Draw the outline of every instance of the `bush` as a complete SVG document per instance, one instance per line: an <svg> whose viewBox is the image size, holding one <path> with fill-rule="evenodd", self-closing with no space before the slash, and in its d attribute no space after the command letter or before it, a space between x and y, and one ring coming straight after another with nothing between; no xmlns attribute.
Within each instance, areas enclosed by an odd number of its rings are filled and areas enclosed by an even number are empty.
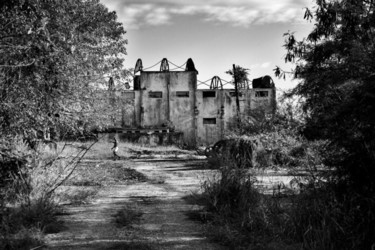
<svg viewBox="0 0 375 250"><path fill-rule="evenodd" d="M339 200L336 193L330 186L325 185L320 188L315 188L311 185L305 186L299 195L291 197L290 206L285 211L288 219L284 221L285 230L284 237L296 242L303 242L303 249L370 249L374 245L375 231L373 226L375 222L375 217L373 212L375 208L375 197L364 197L359 194L354 194L346 195Z"/></svg>
<svg viewBox="0 0 375 250"><path fill-rule="evenodd" d="M273 133L258 135L258 141L262 142L263 147L268 148L268 152L258 150L255 161L258 162L253 166L261 166L259 158L264 153L270 159L267 166L286 167L291 175L295 175L294 181L297 188L281 195L277 191L272 197L268 197L258 192L255 185L256 179L251 174L251 170L244 169L232 159L236 155L235 151L227 150L221 150L221 155L220 178L205 182L203 186L203 196L206 201L206 206L213 219L211 223L210 232L214 234L214 238L232 246L238 245L245 246L250 244L252 248L267 249L269 241L273 241L280 249L289 246L306 249L370 249L374 243L375 231L373 225L375 221L375 195L367 195L348 189L346 183L332 175L332 171L323 164L323 152L327 153L326 149L328 144L324 141L309 142L300 137L285 132ZM225 145L237 145L233 141Z"/></svg>
<svg viewBox="0 0 375 250"><path fill-rule="evenodd" d="M28 250L43 245L43 236L41 232L38 228L34 228L26 229L28 228L23 228L20 230L10 238L3 234L0 234L0 249L11 250Z"/></svg>
<svg viewBox="0 0 375 250"><path fill-rule="evenodd" d="M215 180L207 181L203 184L203 196L206 201L206 209L210 214L209 233L216 239L233 247L257 249L330 249L326 246L336 246L329 240L336 240L342 237L335 231L329 231L330 228L336 230L340 227L325 227L324 220L335 218L332 214L335 210L333 203L327 200L329 192L322 191L327 185L330 171L321 171L325 168L321 154L327 145L327 141L308 141L301 136L290 120L280 116L267 121L264 115L263 123L248 127L250 132L246 133L244 129L241 130L242 136L238 131L234 131L230 138L217 143L212 149L210 161L220 163L220 178ZM273 195L265 195L257 189L255 177L247 167L285 169L295 178L291 184L295 184L296 189L290 189L282 193L283 189L274 190ZM326 203L331 203L331 207L327 208ZM316 194L323 192L325 196ZM245 129L247 126L238 126ZM323 237L323 233L329 235Z"/></svg>
<svg viewBox="0 0 375 250"><path fill-rule="evenodd" d="M10 138L1 138L0 141L0 188L4 189L7 185L11 184L13 179L19 177L22 171L26 166L31 152L28 148L27 144L20 137L16 137L12 139Z"/></svg>
<svg viewBox="0 0 375 250"><path fill-rule="evenodd" d="M24 228L28 229L32 228L36 228L43 232L45 227L53 223L57 223L56 214L60 211L58 206L49 198L41 198L37 200L31 200L29 204L22 204L19 206L8 208L2 217L2 223L3 227L1 229L5 234L14 234L23 229Z"/></svg>
<svg viewBox="0 0 375 250"><path fill-rule="evenodd" d="M246 136L232 136L231 138L219 141L214 146L207 149L206 152L210 164L214 166L219 166L221 162L227 160L234 163L237 167L244 168L286 168L290 170L306 168L306 166L319 165L323 163L319 151L327 142L321 141L310 142L306 140L292 131L284 130L279 131L271 132L256 135ZM309 163L306 161L314 161L314 164Z"/></svg>
<svg viewBox="0 0 375 250"><path fill-rule="evenodd" d="M114 220L114 221L118 227L129 227L134 223L139 222L141 217L143 214L142 210L141 212L138 206L132 205L126 205L123 209L119 210L114 216L113 214Z"/></svg>
<svg viewBox="0 0 375 250"><path fill-rule="evenodd" d="M269 211L266 207L268 201L267 197L258 192L254 185L256 178L246 169L240 168L231 161L224 161L220 167L220 177L215 179L205 181L202 185L202 199L206 208L206 217L210 219L208 226L208 234L214 239L218 240L222 243L236 248L249 245L254 246L261 242L266 242L262 239L271 237L273 230Z"/></svg>
<svg viewBox="0 0 375 250"><path fill-rule="evenodd" d="M203 193L206 202L206 206L212 217L210 232L216 234L216 238L232 246L248 247L249 243L251 249L321 249L372 249L375 245L375 222L374 169L373 136L364 137L359 129L353 129L354 125L346 127L337 127L337 120L329 126L335 132L327 138L337 137L333 140L308 140L301 135L304 126L303 119L295 120L293 112L281 109L274 116L268 117L260 112L249 113L247 117L241 117L241 124L235 123L239 120L234 118L228 138L214 146L210 161L220 165L221 176L218 180L204 182ZM250 170L244 171L242 162L247 162L246 167L287 169L290 175L295 176L292 183L296 188L285 193L275 192L271 198L257 192L253 178L250 174ZM360 125L360 119L348 119L343 113L340 117ZM370 134L374 131L368 126L360 128ZM246 161L238 160L246 157ZM245 140L249 143L240 143Z"/></svg>
<svg viewBox="0 0 375 250"><path fill-rule="evenodd" d="M77 149L75 153L70 152L60 155L54 150L48 150L44 147L39 147L35 150L31 150L25 142L17 137L12 140L0 143L2 151L2 158L0 159L2 163L19 162L23 164L7 164L1 165L2 173L9 177L6 182L2 182L0 210L0 231L2 236L0 245L7 245L9 249L18 249L31 246L34 238L30 236L29 232L37 230L42 233L56 232L62 226L56 219L57 214L60 213L60 209L55 200L55 190L66 181L72 174L80 160L90 147L83 149ZM42 237L38 237L35 241L35 244L40 243Z"/></svg>

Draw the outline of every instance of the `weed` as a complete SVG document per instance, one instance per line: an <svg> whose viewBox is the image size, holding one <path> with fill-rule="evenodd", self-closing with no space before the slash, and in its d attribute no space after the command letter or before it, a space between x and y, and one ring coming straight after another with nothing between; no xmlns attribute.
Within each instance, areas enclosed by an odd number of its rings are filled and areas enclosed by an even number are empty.
<svg viewBox="0 0 375 250"><path fill-rule="evenodd" d="M43 233L37 228L22 228L15 234L10 235L6 235L0 234L0 249L13 250L28 250L43 245Z"/></svg>
<svg viewBox="0 0 375 250"><path fill-rule="evenodd" d="M229 245L233 247L238 245L255 244L258 237L269 236L271 231L269 228L268 215L265 206L264 197L255 189L254 184L257 180L245 169L239 168L231 162L226 161L220 168L220 176L216 177L212 180L206 180L202 185L203 191L201 195L205 203L206 210L211 218L207 226L209 234L213 239L220 240L221 243Z"/></svg>
<svg viewBox="0 0 375 250"><path fill-rule="evenodd" d="M114 221L118 227L128 227L135 223L138 223L143 213L139 208L137 205L126 205L123 209L119 210L114 216L113 214L114 220Z"/></svg>
<svg viewBox="0 0 375 250"><path fill-rule="evenodd" d="M79 162L84 156L89 148L83 149L76 149L74 155L63 151L68 148L65 144L58 153L56 149L50 150L40 146L33 150L29 149L23 140L16 138L8 143L7 151L2 151L1 163L10 159L15 159L21 164L16 164L13 172L9 172L8 179L4 184L1 192L2 200L0 209L0 229L2 237L1 240L7 245L9 249L22 249L34 245L38 245L42 241L42 237L35 237L34 231L45 233L55 232L61 229L62 224L56 220L57 215L60 211L60 207L56 202L56 190L67 180L71 177Z"/></svg>
<svg viewBox="0 0 375 250"><path fill-rule="evenodd" d="M375 207L375 198L365 197L355 193L343 196L339 199L334 190L330 186L326 185L318 189L311 186L305 186L299 195L292 197L289 208L286 211L288 219L284 221L284 225L285 229L284 236L296 242L301 242L304 249L366 249L365 245L370 246L374 243L375 232L373 226L374 221L373 210Z"/></svg>
<svg viewBox="0 0 375 250"><path fill-rule="evenodd" d="M164 184L166 180L166 177L162 176L157 176L155 177L150 180L149 179L149 183L154 184Z"/></svg>
<svg viewBox="0 0 375 250"><path fill-rule="evenodd" d="M140 172L134 169L130 168L121 168L119 171L119 178L121 178L121 180L133 181L142 182L147 181L147 176Z"/></svg>
<svg viewBox="0 0 375 250"><path fill-rule="evenodd" d="M84 187L76 188L78 187L61 188L57 190L56 199L59 203L60 204L67 204L76 205L85 204L89 202L93 197L95 197L98 192L99 191L97 187L93 187L91 186L89 187Z"/></svg>
<svg viewBox="0 0 375 250"><path fill-rule="evenodd" d="M321 164L321 160L318 156L315 148L315 144L306 142L287 132L273 132L268 134L256 135L249 137L232 138L216 150L214 158L218 165L219 174L215 178L206 180L202 185L201 204L203 199L205 209L202 214L206 215L206 226L208 234L214 239L232 247L258 249L272 249L276 246L293 249L293 246L302 246L304 238L296 235L302 232L301 228L297 229L292 226L295 202L293 198L299 195L299 187L303 187L315 189L324 184L325 179L319 175L318 168ZM259 191L255 174L270 167L274 169L283 168L291 169L290 173L298 175L295 179L298 187L296 190L288 190L288 194L284 192L283 185L279 185L278 189L274 190L273 195L265 195ZM307 205L302 202L297 210L303 210L302 206ZM249 169L245 167L254 165L255 169ZM300 177L302 168L305 176ZM307 213L313 214L314 210ZM245 147L251 148L248 151ZM269 245L270 241L274 246Z"/></svg>
<svg viewBox="0 0 375 250"><path fill-rule="evenodd" d="M89 187L97 187L97 188L111 184L118 183L141 182L147 181L147 177L142 173L134 169L127 167L127 163L125 162L118 163L114 162L88 161L82 161L77 167L74 174L72 175L70 179L66 181L66 185L82 186Z"/></svg>
<svg viewBox="0 0 375 250"><path fill-rule="evenodd" d="M352 190L342 190L345 186L341 187L337 184L340 180L330 179L330 171L320 171L325 168L318 151L325 142L306 142L302 140L292 145L291 140L286 144L284 161L276 163L281 167L289 167L289 174L296 175L291 182L298 188L289 189L287 193L282 193L282 186L275 189L272 196L264 195L257 190L251 171L240 168L231 161L223 161L219 169L221 174L215 179L205 181L202 186L203 190L202 196L205 202L206 212L210 214L207 224L207 232L212 238L232 247L241 247L255 249L276 249L278 245L285 249L366 249L374 243L375 231L373 224L375 220L373 213L375 206L375 197L357 193ZM268 145L282 145L278 142L267 140Z"/></svg>

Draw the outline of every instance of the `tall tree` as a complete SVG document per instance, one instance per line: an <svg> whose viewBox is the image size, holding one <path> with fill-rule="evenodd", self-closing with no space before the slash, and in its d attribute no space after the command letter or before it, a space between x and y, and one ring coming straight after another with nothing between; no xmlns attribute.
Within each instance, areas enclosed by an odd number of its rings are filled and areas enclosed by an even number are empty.
<svg viewBox="0 0 375 250"><path fill-rule="evenodd" d="M295 62L294 76L301 81L289 94L303 96L305 101L303 108L308 117L305 132L308 137L328 139L330 143L328 148L326 160L328 165L335 167L331 177L338 191L337 196L342 201L355 201L344 206L352 213L344 215L359 218L365 214L372 214L367 223L360 223L354 219L355 225L350 225L352 234L358 234L362 230L363 234L362 241L354 248L361 249L369 248L373 242L374 229L364 228L374 222L373 213L375 206L375 82L375 2L371 0L316 0L316 11L306 10L305 18L315 22L314 28L305 40L298 41L292 33L285 33L286 40L285 47L287 52L285 60L289 62ZM284 72L278 67L274 70L280 77Z"/></svg>
<svg viewBox="0 0 375 250"><path fill-rule="evenodd" d="M304 109L308 115L306 134L313 138L324 138L328 139L345 151L345 156L340 164L347 166L340 169L344 175L348 175L360 189L366 189L375 190L375 157L374 153L375 149L375 53L375 1L357 0L327 1L318 0L315 13L306 10L305 18L315 20L315 27L305 40L297 41L292 33L285 33L286 39L285 47L287 51L285 60L290 62L295 61L296 65L294 72L294 76L302 81L293 90L291 94L303 96L305 100ZM277 67L276 71L279 75L283 72ZM369 178L369 183L363 180Z"/></svg>
<svg viewBox="0 0 375 250"><path fill-rule="evenodd" d="M125 33L121 23L116 21L116 12L111 12L97 0L71 0L67 1L51 0L10 0L0 2L0 123L2 135L11 133L26 134L34 130L39 130L54 123L58 123L75 128L76 121L82 118L79 114L94 89L93 84L104 79L108 76L120 77L123 73L122 65L126 51L125 46L127 42L123 37Z"/></svg>
<svg viewBox="0 0 375 250"><path fill-rule="evenodd" d="M240 89L242 86L243 88L247 87L247 85L249 81L248 76L249 76L249 72L250 70L246 68L244 68L238 65L235 65L234 68L224 72L232 76L233 80L237 82L240 85Z"/></svg>

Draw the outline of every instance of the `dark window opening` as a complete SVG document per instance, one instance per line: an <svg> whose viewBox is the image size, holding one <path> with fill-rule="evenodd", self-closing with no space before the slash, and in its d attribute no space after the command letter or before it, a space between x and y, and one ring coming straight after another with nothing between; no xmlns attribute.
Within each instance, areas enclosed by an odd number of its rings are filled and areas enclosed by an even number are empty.
<svg viewBox="0 0 375 250"><path fill-rule="evenodd" d="M204 91L203 94L203 98L217 97L216 96L216 92L214 91Z"/></svg>
<svg viewBox="0 0 375 250"><path fill-rule="evenodd" d="M268 97L268 91L256 91L255 96L256 97Z"/></svg>
<svg viewBox="0 0 375 250"><path fill-rule="evenodd" d="M203 124L216 124L216 118L203 118Z"/></svg>
<svg viewBox="0 0 375 250"><path fill-rule="evenodd" d="M162 98L162 92L160 91L157 91L153 92L149 92L149 98Z"/></svg>
<svg viewBox="0 0 375 250"><path fill-rule="evenodd" d="M189 97L189 91L177 91L176 94L177 97Z"/></svg>
<svg viewBox="0 0 375 250"><path fill-rule="evenodd" d="M230 96L232 97L236 97L236 92L229 92ZM238 92L238 96L241 97L242 97L242 93L240 92Z"/></svg>

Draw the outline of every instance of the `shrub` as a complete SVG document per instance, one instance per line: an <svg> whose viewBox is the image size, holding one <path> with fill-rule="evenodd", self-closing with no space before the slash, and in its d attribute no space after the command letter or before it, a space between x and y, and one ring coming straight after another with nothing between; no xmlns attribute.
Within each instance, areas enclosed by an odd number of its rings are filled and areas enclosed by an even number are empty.
<svg viewBox="0 0 375 250"><path fill-rule="evenodd" d="M231 161L224 161L219 169L221 174L218 178L207 180L202 184L202 197L207 213L212 216L206 216L211 219L208 225L208 231L210 236L224 244L235 247L259 244L261 238L269 238L272 234L272 228L270 222L270 213L266 207L268 198L261 194L254 186L256 179L248 170L238 167Z"/></svg>
<svg viewBox="0 0 375 250"><path fill-rule="evenodd" d="M1 241L5 244L9 245L8 249L17 249L31 245L28 231L35 229L47 234L52 228L56 229L60 223L56 221L56 215L61 211L55 201L55 190L65 182L72 174L80 160L85 154L89 148L80 149L74 154L63 154L59 155L55 150L50 151L43 147L38 147L37 150L31 150L25 142L17 137L7 142L1 141L2 156L1 163L20 162L23 164L9 164L5 166L12 166L4 170L1 164L2 173L4 173L9 177L6 182L2 182L0 212L0 231L2 236ZM39 242L42 238L38 238L35 242Z"/></svg>
<svg viewBox="0 0 375 250"><path fill-rule="evenodd" d="M205 206L210 214L209 232L216 239L233 247L257 249L301 249L301 247L312 249L324 249L328 246L335 246L328 240L336 240L342 236L322 237L322 234L335 234L322 224L326 216L332 216L334 206L329 207L331 213L327 213L325 203L329 201L323 196L316 195L326 187L329 171L321 171L324 167L321 153L327 145L327 141L308 141L298 134L298 130L288 129L285 125L266 128L262 128L262 133L251 133L247 135L233 135L228 139L218 143L212 148L211 161L219 164L220 177L216 179L206 181L203 185L203 196L206 201ZM252 167L256 169L279 168L287 169L290 175L294 175L295 189L290 189L282 193L282 188L273 191L273 196L262 194L255 184L256 180L252 170L245 167ZM247 161L239 160L242 156ZM323 193L329 197L328 193Z"/></svg>
<svg viewBox="0 0 375 250"><path fill-rule="evenodd" d="M20 230L10 238L3 234L0 234L0 249L13 250L28 250L33 248L34 247L38 247L43 245L43 235L41 231L37 228L33 228L27 229L28 228L23 228Z"/></svg>
<svg viewBox="0 0 375 250"><path fill-rule="evenodd" d="M303 242L303 249L370 249L374 242L375 231L373 226L375 221L375 217L373 214L375 207L375 197L364 197L359 194L354 194L346 195L339 200L335 191L329 186L325 185L320 188L315 188L311 185L309 186L304 186L300 194L291 198L288 209L284 209L288 219L284 221L285 230L283 236L296 242Z"/></svg>
<svg viewBox="0 0 375 250"><path fill-rule="evenodd" d="M19 177L22 171L26 166L31 152L28 148L27 144L20 137L16 137L12 139L10 138L0 138L0 188L5 188L7 185L11 184L13 179Z"/></svg>
<svg viewBox="0 0 375 250"><path fill-rule="evenodd" d="M114 221L118 227L128 227L132 225L134 223L139 222L141 217L143 214L142 210L141 212L138 206L134 205L126 205L123 209L119 210L114 216L113 214L114 220Z"/></svg>

